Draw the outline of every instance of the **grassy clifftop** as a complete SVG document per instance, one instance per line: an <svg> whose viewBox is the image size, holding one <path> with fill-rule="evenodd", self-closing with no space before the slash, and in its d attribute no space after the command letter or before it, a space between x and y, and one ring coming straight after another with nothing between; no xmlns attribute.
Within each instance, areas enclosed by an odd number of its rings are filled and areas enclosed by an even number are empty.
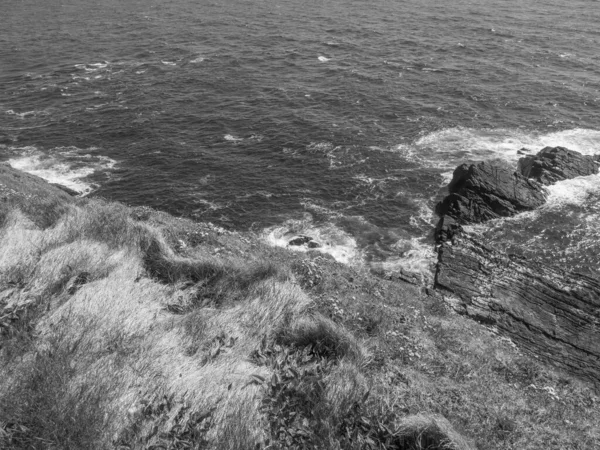
<svg viewBox="0 0 600 450"><path fill-rule="evenodd" d="M450 312L437 297L402 281L376 277L367 271L342 265L318 253L296 253L264 245L256 236L229 232L213 226L175 218L161 212L90 199L76 199L37 178L0 165L0 448L29 449L189 449L470 449L591 449L600 447L600 401L593 387L541 365L491 330Z"/></svg>

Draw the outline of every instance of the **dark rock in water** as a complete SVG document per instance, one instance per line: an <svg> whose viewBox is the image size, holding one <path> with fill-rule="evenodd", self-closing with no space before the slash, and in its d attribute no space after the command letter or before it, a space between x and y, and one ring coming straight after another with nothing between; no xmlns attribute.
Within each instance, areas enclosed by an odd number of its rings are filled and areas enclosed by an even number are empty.
<svg viewBox="0 0 600 450"><path fill-rule="evenodd" d="M312 240L313 239L307 236L301 235L294 238L288 242L288 245L297 246L305 245L306 244Z"/></svg>
<svg viewBox="0 0 600 450"><path fill-rule="evenodd" d="M455 169L449 188L450 193L437 207L437 212L441 215L450 215L460 223L476 223L500 217L508 217L523 211L533 210L546 202L546 196L541 186L534 181L529 180L504 163L494 162L483 162L476 164L469 165L463 164Z"/></svg>
<svg viewBox="0 0 600 450"><path fill-rule="evenodd" d="M315 241L311 237L303 235L299 235L288 242L288 245L295 246L302 246L306 245L307 247L311 249L320 248L321 244Z"/></svg>
<svg viewBox="0 0 600 450"><path fill-rule="evenodd" d="M518 171L527 178L534 179L545 185L549 185L562 180L574 178L578 176L584 176L596 174L600 165L597 161L598 156L586 156L574 151L561 147L546 147L536 155L528 156L521 158L518 163Z"/></svg>
<svg viewBox="0 0 600 450"><path fill-rule="evenodd" d="M78 196L82 193L77 191L63 185L56 183L48 183L50 184L53 186L54 186L72 196Z"/></svg>
<svg viewBox="0 0 600 450"><path fill-rule="evenodd" d="M600 383L600 281L577 273L571 273L533 261L504 254L482 244L464 232L457 240L457 245L442 244L440 248L435 284L436 288L443 292L446 299L457 311L487 324L493 324L522 348L549 361L574 374Z"/></svg>
<svg viewBox="0 0 600 450"><path fill-rule="evenodd" d="M532 153L530 152L532 151L526 148L521 148L521 149L517 151L517 154L524 155Z"/></svg>

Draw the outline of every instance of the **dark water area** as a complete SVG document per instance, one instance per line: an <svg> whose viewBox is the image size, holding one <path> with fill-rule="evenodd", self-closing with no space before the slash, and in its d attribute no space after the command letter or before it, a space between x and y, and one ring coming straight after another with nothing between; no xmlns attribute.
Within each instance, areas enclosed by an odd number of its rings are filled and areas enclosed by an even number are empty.
<svg viewBox="0 0 600 450"><path fill-rule="evenodd" d="M430 252L435 203L442 197L452 168L463 162L499 158L516 162L521 146L536 152L546 145L562 145L587 154L600 152L600 55L600 10L596 1L473 2L465 0L408 2L335 0L330 2L254 1L76 1L4 0L0 7L0 158L16 166L87 193L136 205L147 205L233 229L264 231L265 238L282 246L293 233L309 234L326 243L325 250L344 260L361 259L418 271L425 268ZM590 194L562 204L559 208L579 208L577 219L552 221L548 237L557 251L598 254L598 240L577 232L596 217L597 178L580 188ZM511 237L508 226L494 224L484 231L540 254L535 236L543 232L529 223ZM592 256L577 268L594 271L599 261ZM573 257L565 255L563 265L576 267ZM565 228L568 239L556 231Z"/></svg>

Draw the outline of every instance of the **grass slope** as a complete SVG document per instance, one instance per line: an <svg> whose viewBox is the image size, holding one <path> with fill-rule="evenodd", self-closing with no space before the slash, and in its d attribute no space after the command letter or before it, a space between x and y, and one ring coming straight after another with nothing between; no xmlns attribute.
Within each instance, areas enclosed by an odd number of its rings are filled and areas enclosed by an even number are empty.
<svg viewBox="0 0 600 450"><path fill-rule="evenodd" d="M537 363L491 330L452 313L435 297L399 280L385 279L338 263L319 253L295 253L264 245L254 236L228 232L208 224L199 224L145 208L132 208L99 200L73 199L38 179L1 166L0 179L0 448L15 449L448 449L591 449L600 447L600 399L595 388Z"/></svg>

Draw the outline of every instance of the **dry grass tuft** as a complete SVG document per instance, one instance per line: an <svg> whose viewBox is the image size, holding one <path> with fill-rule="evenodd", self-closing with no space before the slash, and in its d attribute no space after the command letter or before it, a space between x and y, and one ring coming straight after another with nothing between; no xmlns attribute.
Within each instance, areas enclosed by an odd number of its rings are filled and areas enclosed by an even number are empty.
<svg viewBox="0 0 600 450"><path fill-rule="evenodd" d="M294 346L300 348L311 347L312 351L324 357L338 359L347 358L360 363L366 360L365 349L358 342L356 338L329 319L319 315L314 316L306 316L300 318L288 328L284 329L278 340L281 345Z"/></svg>
<svg viewBox="0 0 600 450"><path fill-rule="evenodd" d="M438 415L427 415L419 414L404 418L400 423L396 432L399 438L399 444L400 448L404 448L418 450L469 450L473 448L462 436L457 433L447 419Z"/></svg>
<svg viewBox="0 0 600 450"><path fill-rule="evenodd" d="M3 389L0 399L0 430L5 432L0 434L0 447L8 449L51 448L72 449L92 449L101 448L101 437L105 419L105 413L102 406L110 395L109 389L96 381L91 383L84 380L74 383L77 375L73 359L74 353L72 348L62 346L60 342L52 342L45 351L37 351L30 355L29 360L20 364L18 372Z"/></svg>

